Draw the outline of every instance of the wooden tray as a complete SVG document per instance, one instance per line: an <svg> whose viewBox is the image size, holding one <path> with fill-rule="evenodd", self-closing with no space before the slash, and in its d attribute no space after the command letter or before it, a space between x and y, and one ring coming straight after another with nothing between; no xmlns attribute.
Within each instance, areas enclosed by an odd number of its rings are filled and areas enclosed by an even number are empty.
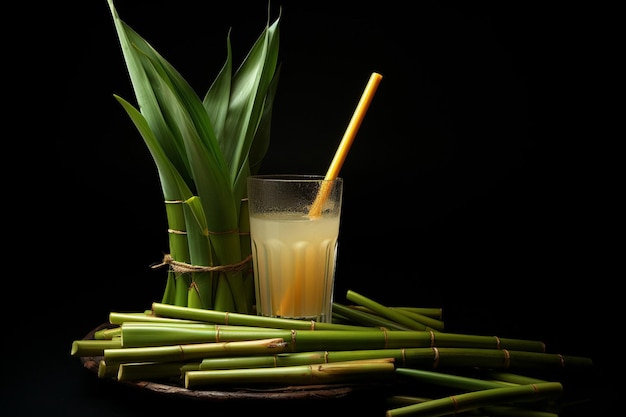
<svg viewBox="0 0 626 417"><path fill-rule="evenodd" d="M357 394L361 395L365 392L377 390L376 396L380 395L381 385L369 383L361 385L357 384L318 385L271 387L263 388L239 387L221 391L215 390L191 390L175 383L168 383L152 381L120 381L119 384L128 385L167 396L195 399L217 402L236 400L290 400L318 400L346 398ZM97 375L99 366L102 356L82 357L80 359L84 367ZM83 339L92 341L96 332L102 329L118 327L118 325L103 323L89 332Z"/></svg>

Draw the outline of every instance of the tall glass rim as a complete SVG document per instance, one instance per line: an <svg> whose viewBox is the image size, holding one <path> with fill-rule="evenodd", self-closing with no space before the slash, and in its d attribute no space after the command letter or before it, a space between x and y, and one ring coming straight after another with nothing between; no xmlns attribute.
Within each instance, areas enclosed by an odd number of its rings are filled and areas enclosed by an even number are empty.
<svg viewBox="0 0 626 417"><path fill-rule="evenodd" d="M304 174L259 174L248 176L249 180L266 180L280 182L318 182L323 181L333 182L337 181L340 182L344 181L342 177L337 177L331 180L326 179L324 175Z"/></svg>

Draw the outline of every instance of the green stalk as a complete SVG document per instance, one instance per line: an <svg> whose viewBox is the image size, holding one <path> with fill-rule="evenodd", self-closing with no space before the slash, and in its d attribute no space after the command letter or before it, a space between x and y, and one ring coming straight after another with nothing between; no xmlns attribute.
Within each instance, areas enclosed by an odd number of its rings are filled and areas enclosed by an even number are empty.
<svg viewBox="0 0 626 417"><path fill-rule="evenodd" d="M200 363L198 370L213 370L236 369L270 368L281 366L286 366L282 360L284 357L280 354L276 355L268 356L259 355L243 357L204 358ZM318 357L317 360L310 358L307 360L297 361L288 361L289 365L300 365L320 363L326 363Z"/></svg>
<svg viewBox="0 0 626 417"><path fill-rule="evenodd" d="M485 380L477 378L473 378L445 373L437 371L438 372L398 367L396 373L405 377L425 383L430 384L469 391L489 389L509 386L511 385L504 382Z"/></svg>
<svg viewBox="0 0 626 417"><path fill-rule="evenodd" d="M506 382L519 385L538 383L547 381L533 377L505 372L493 370L489 370L488 373L489 377L493 378L494 380Z"/></svg>
<svg viewBox="0 0 626 417"><path fill-rule="evenodd" d="M344 325L348 324L349 325L356 324L355 322L347 317L343 316L339 313L336 311L332 311L332 323L336 324L340 324Z"/></svg>
<svg viewBox="0 0 626 417"><path fill-rule="evenodd" d="M227 331L228 332L240 332L244 334L255 332L251 334L261 334L264 332L271 333L276 331L278 329L270 328L265 328L253 326L225 325L221 324L214 324L203 322L175 323L159 322L145 322L135 321L133 322L125 322L118 328L121 330L134 327L141 328L146 328L150 330L156 328L165 328L175 332L181 329L196 329L214 331L216 332L218 339L219 337L219 332Z"/></svg>
<svg viewBox="0 0 626 417"><path fill-rule="evenodd" d="M427 316L440 321L443 321L443 312L442 308L417 307L405 306L397 306L395 308L412 312Z"/></svg>
<svg viewBox="0 0 626 417"><path fill-rule="evenodd" d="M194 359L200 359L209 357L237 355L266 354L271 354L284 351L285 345L283 339L271 338L248 341L201 343L196 343L183 345L140 347L125 348L119 349L104 349L104 360L110 364L118 363L141 362L167 362L188 361Z"/></svg>
<svg viewBox="0 0 626 417"><path fill-rule="evenodd" d="M186 200L185 204L187 211L187 224L188 232L187 236L189 244L190 260L191 265L203 267L208 267L215 264L215 257L208 234L209 231L203 211L203 209L198 197L194 196ZM214 297L217 280L217 273L208 271L195 271L190 273L191 279L191 283L188 289L186 307L213 309L215 305ZM231 310L235 310L234 303L230 303L227 307Z"/></svg>
<svg viewBox="0 0 626 417"><path fill-rule="evenodd" d="M235 358L211 358L203 359L200 365L200 370L250 368L281 367L287 366L306 365L364 360L372 360L376 359L393 358L395 363L401 362L405 365L407 360L413 362L408 357L414 357L410 349L374 349L370 350L326 351L311 351L291 353L282 353L271 356L258 356ZM432 350L428 349L424 349L424 354L432 359Z"/></svg>
<svg viewBox="0 0 626 417"><path fill-rule="evenodd" d="M185 387L189 389L211 386L238 385L242 384L251 385L307 385L328 384L361 382L365 380L372 381L390 380L393 376L394 368L393 360L388 360L361 361L316 365L289 366L278 368L232 369L224 370L190 371L185 373Z"/></svg>
<svg viewBox="0 0 626 417"><path fill-rule="evenodd" d="M199 321L218 324L227 324L249 326L268 327L280 329L303 329L336 330L372 330L372 327L317 322L291 319L276 318L260 316L250 314L232 313L203 309L176 306L160 303L152 303L152 311L155 316Z"/></svg>
<svg viewBox="0 0 626 417"><path fill-rule="evenodd" d="M73 340L71 348L71 356L85 357L92 356L101 356L105 349L121 349L121 338L117 337L109 340Z"/></svg>
<svg viewBox="0 0 626 417"><path fill-rule="evenodd" d="M332 311L333 311L333 315L338 314L354 322L364 326L374 326L383 327L392 330L412 330L406 326L372 313L351 308L334 301Z"/></svg>
<svg viewBox="0 0 626 417"><path fill-rule="evenodd" d="M527 401L535 401L547 398L553 398L561 395L563 391L563 386L557 382L547 382L545 383L524 385L512 387L506 387L486 389L479 391L450 396L407 406L387 410L386 417L403 417L407 416L416 417L431 417L444 416L450 414L456 414L482 407L496 404Z"/></svg>
<svg viewBox="0 0 626 417"><path fill-rule="evenodd" d="M188 242L186 221L184 212L183 201L179 200L168 200L166 197L165 202L166 217L168 224L168 239L170 251L170 255L175 259L187 263L191 262ZM187 295L191 282L191 277L189 273L181 272L177 272L170 268L167 272L167 279L166 288L161 302L177 305L187 306Z"/></svg>
<svg viewBox="0 0 626 417"><path fill-rule="evenodd" d="M407 316L417 322L422 324L426 328L437 329L435 330L444 331L444 323L441 319L441 309L433 308L421 308L399 307L388 307L389 309L397 311ZM353 311L357 311L370 314L382 318L380 314L368 307L361 305L349 305L344 307L350 308Z"/></svg>
<svg viewBox="0 0 626 417"><path fill-rule="evenodd" d="M502 349L469 348L465 347L454 348L441 347L433 350L432 368L449 368L471 366L489 369L540 369L553 370L590 368L593 364L592 360L588 358L542 352ZM425 362L416 363L409 361L411 352L409 350L406 354L408 364L423 366L429 364ZM522 383L546 382L541 380L527 378ZM493 375L498 375L504 378L505 373L497 373L493 370Z"/></svg>
<svg viewBox="0 0 626 417"><path fill-rule="evenodd" d="M414 330L427 330L436 331L436 330L414 320L402 312L394 310L379 303L371 299L361 295L351 290L348 290L346 296L348 300L360 305L365 306L381 316Z"/></svg>
<svg viewBox="0 0 626 417"><path fill-rule="evenodd" d="M206 328L199 328L164 326L154 326L149 323L133 323L122 324L122 346L125 348L180 345L198 343L236 342L254 340L273 338L278 338L291 340L292 334L290 330L267 329L267 328L242 329L232 328L224 330L219 326L209 326Z"/></svg>
<svg viewBox="0 0 626 417"><path fill-rule="evenodd" d="M202 323L201 321L172 318L156 316L143 313L131 313L109 312L109 322L112 324L116 324L120 325L127 322L158 322L175 324L194 323Z"/></svg>
<svg viewBox="0 0 626 417"><path fill-rule="evenodd" d="M397 408L409 405L411 405L433 400L429 397L418 397L407 395L391 395L386 398L387 403L390 408Z"/></svg>
<svg viewBox="0 0 626 417"><path fill-rule="evenodd" d="M374 348L378 349L389 348L434 347L442 348L449 347L456 347L490 349L503 349L538 352L543 352L545 347L542 342L529 340L505 338L499 338L488 336L448 333L435 333L419 331L401 331L379 332L370 329L370 331L348 332L340 332L340 335L346 334L345 346L340 350ZM323 337L328 331L298 331L297 337L300 344L305 340L312 339L311 344L324 349ZM314 338L319 338L323 340L315 345ZM325 332L316 337L315 332L319 333ZM342 346L341 342L337 342L336 346ZM329 346L326 350L333 350ZM329 339L334 338L329 334Z"/></svg>
<svg viewBox="0 0 626 417"><path fill-rule="evenodd" d="M487 415L495 417L558 417L558 414L550 412L525 408L511 406L497 405L480 407L480 410L484 411ZM387 404L392 408L397 408L405 406L427 402L432 400L432 398L418 397L402 395L392 395L387 398ZM469 413L470 410L466 411Z"/></svg>
<svg viewBox="0 0 626 417"><path fill-rule="evenodd" d="M239 230L240 246L242 250L241 255L243 259L244 259L251 255L251 243L249 217L248 201L247 197L241 200L239 218ZM254 273L252 263L248 263L248 268L242 271L242 276L244 288L244 293L248 295L247 305L254 306L256 302L255 295ZM248 312L251 313L252 309Z"/></svg>
<svg viewBox="0 0 626 417"><path fill-rule="evenodd" d="M439 331L444 331L444 322L440 320L434 319L426 315L416 312L394 307L389 307L391 310L399 312L405 315L419 323L423 324L427 328Z"/></svg>
<svg viewBox="0 0 626 417"><path fill-rule="evenodd" d="M436 333L417 331L394 331L386 332L379 329L337 331L333 330L319 330L277 329L273 331L251 329L247 330L187 328L160 326L151 326L150 323L130 326L122 325L122 347L134 347L213 342L251 340L270 337L283 338L289 345L289 351L376 349L422 347L456 347L490 349L503 349L537 351L544 346L541 342L529 341L518 339L500 339L489 336L481 336L447 333Z"/></svg>
<svg viewBox="0 0 626 417"><path fill-rule="evenodd" d="M557 360L559 355L544 353L533 353L513 351L506 352L494 349L451 348L402 348L400 349L371 349L336 351L309 351L293 353L282 353L269 357L257 356L251 357L204 359L200 365L200 369L217 369L231 367L237 368L246 367L273 367L322 363L327 363L366 359L393 358L397 366L405 368L433 369L442 368L467 368L506 369L510 367L509 359L521 354L524 360L515 361L515 368L522 369L540 368L562 370L562 364ZM522 381L518 379L518 384L526 383L547 382L536 379L527 378ZM552 357L554 360L545 360Z"/></svg>

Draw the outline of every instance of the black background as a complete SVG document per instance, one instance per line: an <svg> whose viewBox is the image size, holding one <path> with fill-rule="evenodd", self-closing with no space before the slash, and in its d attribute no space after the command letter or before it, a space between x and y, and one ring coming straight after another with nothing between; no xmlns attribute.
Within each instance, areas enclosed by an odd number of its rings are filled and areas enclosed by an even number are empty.
<svg viewBox="0 0 626 417"><path fill-rule="evenodd" d="M592 400L562 415L598 415L601 408L610 407L615 388L609 383L611 339L620 298L614 289L616 245L603 234L618 236L612 217L617 189L608 195L605 188L616 165L603 155L610 154L605 120L612 116L595 93L606 90L605 58L597 46L599 19L611 17L611 10L568 10L518 3L473 5L433 2L304 2L287 0L271 4L272 20L282 5L280 54L283 67L274 112L271 144L262 172L324 174L372 71L384 75L341 172L345 186L335 299L342 303L348 288L385 304L443 307L447 331L543 340L550 352L592 357L598 369L582 383ZM3 401L14 414L119 416L166 415L170 402L135 393L97 379L69 355L71 343L107 319L110 311L140 311L161 298L165 272L149 268L167 252L167 227L157 173L142 140L112 94L135 102L107 3L103 0L53 10L50 26L37 40L37 61L51 69L38 79L42 87L31 106L45 105L52 118L46 143L51 145L49 187L36 187L49 203L43 216L55 220L50 228L36 222L37 243L46 254L46 272L37 272L37 288L28 292L36 307L19 319L10 337L23 341L3 383ZM118 14L176 67L202 96L225 60L225 38L230 28L235 63L240 62L267 22L266 2L116 1ZM238 404L230 404L212 411L237 410ZM19 280L10 279L20 291L27 291Z"/></svg>

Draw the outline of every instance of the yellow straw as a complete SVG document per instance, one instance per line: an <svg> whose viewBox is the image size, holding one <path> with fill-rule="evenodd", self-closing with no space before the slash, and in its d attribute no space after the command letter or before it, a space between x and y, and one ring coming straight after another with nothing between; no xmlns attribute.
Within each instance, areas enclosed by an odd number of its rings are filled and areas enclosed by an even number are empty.
<svg viewBox="0 0 626 417"><path fill-rule="evenodd" d="M333 180L337 177L367 110L373 98L375 92L383 76L377 73L372 73L354 113L347 128L326 174L325 180ZM318 193L314 202L309 211L309 218L318 218L321 214L323 204L327 198L330 191L330 182L324 182Z"/></svg>

